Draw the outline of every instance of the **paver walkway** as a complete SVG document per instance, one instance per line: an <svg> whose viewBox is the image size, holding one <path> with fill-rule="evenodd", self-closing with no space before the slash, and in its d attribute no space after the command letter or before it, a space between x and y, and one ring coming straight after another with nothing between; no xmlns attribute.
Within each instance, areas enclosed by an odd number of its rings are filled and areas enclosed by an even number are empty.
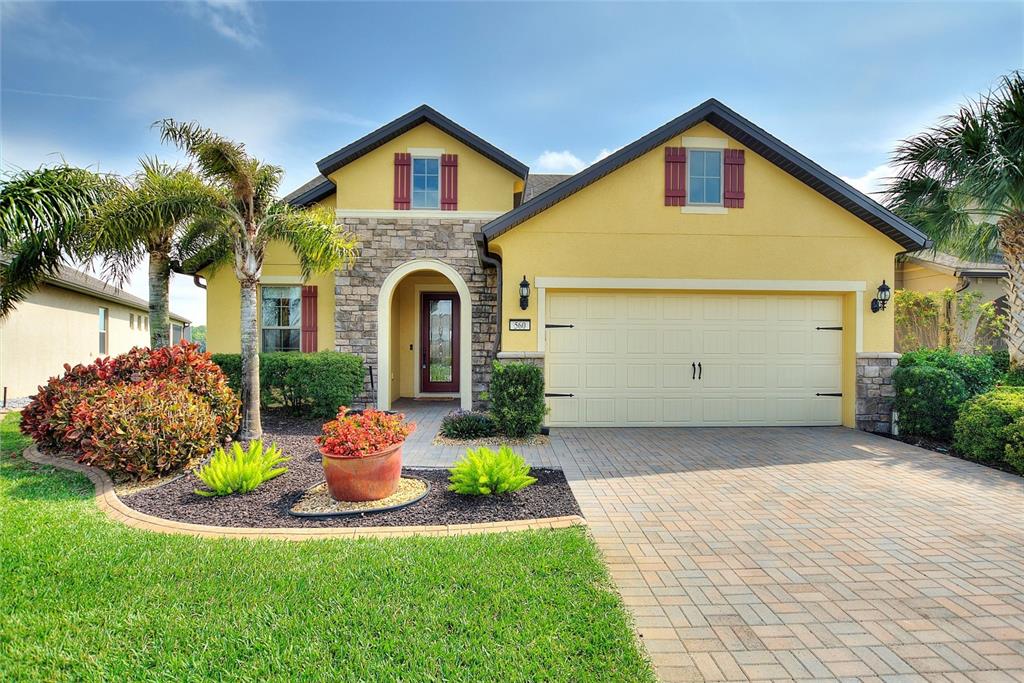
<svg viewBox="0 0 1024 683"><path fill-rule="evenodd" d="M1024 479L873 435L842 428L666 428L662 429L561 429L554 432L549 445L516 449L532 464L562 467L663 680L859 679L864 680L1024 681ZM408 464L448 465L462 449L429 445L451 404L404 401L397 406L421 424L405 451Z"/></svg>

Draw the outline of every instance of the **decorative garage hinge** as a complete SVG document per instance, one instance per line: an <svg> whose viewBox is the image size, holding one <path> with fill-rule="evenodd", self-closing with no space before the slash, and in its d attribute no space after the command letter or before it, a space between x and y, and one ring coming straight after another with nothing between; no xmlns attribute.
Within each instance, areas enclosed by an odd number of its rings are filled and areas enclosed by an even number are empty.
<svg viewBox="0 0 1024 683"><path fill-rule="evenodd" d="M841 397L844 395L840 392L836 393L816 393L815 395L818 397Z"/></svg>
<svg viewBox="0 0 1024 683"><path fill-rule="evenodd" d="M574 328L574 324L545 324L545 329L558 328Z"/></svg>
<svg viewBox="0 0 1024 683"><path fill-rule="evenodd" d="M840 326L828 326L822 327L821 326L814 328L817 330L827 330L842 331L844 327Z"/></svg>
<svg viewBox="0 0 1024 683"><path fill-rule="evenodd" d="M547 393L547 392L543 395L546 397L574 397L574 394L570 393Z"/></svg>

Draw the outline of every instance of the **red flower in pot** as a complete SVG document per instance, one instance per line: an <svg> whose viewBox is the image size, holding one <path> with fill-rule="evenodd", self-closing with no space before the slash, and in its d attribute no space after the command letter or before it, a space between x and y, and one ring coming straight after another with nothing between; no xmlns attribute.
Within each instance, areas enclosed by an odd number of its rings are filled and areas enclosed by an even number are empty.
<svg viewBox="0 0 1024 683"><path fill-rule="evenodd" d="M370 409L354 411L342 406L335 419L323 425L323 434L315 440L320 447L324 472L330 494L337 501L363 501L378 500L392 495L397 489L401 475L401 458L403 442L415 429L415 424L404 422L404 415Z"/></svg>

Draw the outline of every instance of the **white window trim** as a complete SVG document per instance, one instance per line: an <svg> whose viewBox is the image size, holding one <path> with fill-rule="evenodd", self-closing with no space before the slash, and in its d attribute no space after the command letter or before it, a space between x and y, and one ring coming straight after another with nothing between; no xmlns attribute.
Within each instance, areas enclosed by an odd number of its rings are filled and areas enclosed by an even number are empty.
<svg viewBox="0 0 1024 683"><path fill-rule="evenodd" d="M297 352L301 352L301 332L302 328L301 311L301 290L303 283L299 281L293 276L261 276L257 296L257 337L259 352L264 352L263 345L263 337L262 333L265 328L262 322L262 289L264 285L274 287L298 287L300 290L300 319L298 328L300 332L300 344ZM292 329L294 328L273 327L266 329Z"/></svg>
<svg viewBox="0 0 1024 683"><path fill-rule="evenodd" d="M98 309L98 334L97 338L98 344L102 337L102 344L98 352L103 355L109 355L110 345L110 308L101 306ZM102 321L102 327L99 327L99 321Z"/></svg>
<svg viewBox="0 0 1024 683"><path fill-rule="evenodd" d="M500 211L443 211L428 209L395 210L391 209L336 209L336 218L343 223L346 218L356 219L361 218L375 218L379 219L400 218L437 218L457 220L464 219L490 221L507 213Z"/></svg>
<svg viewBox="0 0 1024 683"><path fill-rule="evenodd" d="M728 148L728 140L725 138L688 136L682 136L680 139L680 146L685 147L702 148L712 150L723 150Z"/></svg>
<svg viewBox="0 0 1024 683"><path fill-rule="evenodd" d="M687 201L685 206L696 208L724 208L724 155L723 148L715 148L687 147L686 150L687 157L686 162ZM719 192L719 198L717 202L706 202L698 203L690 201L690 189L692 186L692 167L691 156L694 151L701 152L718 152L720 161L719 168L720 172L719 179L720 183Z"/></svg>

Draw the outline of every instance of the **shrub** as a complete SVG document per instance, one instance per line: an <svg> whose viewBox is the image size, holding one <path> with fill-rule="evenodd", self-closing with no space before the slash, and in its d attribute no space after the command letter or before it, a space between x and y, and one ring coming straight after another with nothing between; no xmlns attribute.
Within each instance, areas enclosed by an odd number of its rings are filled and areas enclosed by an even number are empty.
<svg viewBox="0 0 1024 683"><path fill-rule="evenodd" d="M463 495L484 495L501 494L520 490L535 483L536 479L530 476L530 469L521 457L515 453L505 444L496 452L484 446L476 450L469 449L464 458L456 462L450 470L450 490Z"/></svg>
<svg viewBox="0 0 1024 683"><path fill-rule="evenodd" d="M488 414L482 412L457 410L450 413L442 419L440 431L443 436L455 439L470 439L490 437L496 433L496 428L494 422Z"/></svg>
<svg viewBox="0 0 1024 683"><path fill-rule="evenodd" d="M971 399L962 406L959 417L954 426L954 449L967 458L985 463L996 463L1004 458L1008 438L1007 427L1024 416L1024 389L1003 387L977 396Z"/></svg>
<svg viewBox="0 0 1024 683"><path fill-rule="evenodd" d="M491 403L490 411L499 433L512 437L522 437L537 433L541 426L546 410L544 399L544 382L542 369L531 364L494 362L489 394Z"/></svg>
<svg viewBox="0 0 1024 683"><path fill-rule="evenodd" d="M287 472L287 467L277 467L291 458L284 457L275 443L265 449L261 440L250 442L247 449L243 449L237 441L232 446L232 453L228 454L223 447L219 447L208 464L197 471L196 476L206 485L208 489L196 489L195 493L202 496L222 496L237 493L247 493L257 488L260 484Z"/></svg>
<svg viewBox="0 0 1024 683"><path fill-rule="evenodd" d="M404 415L369 409L361 411L350 411L343 406L339 409L336 419L323 425L323 434L315 440L325 452L340 457L359 458L374 454L389 447L402 442L416 429L414 424L404 422Z"/></svg>
<svg viewBox="0 0 1024 683"><path fill-rule="evenodd" d="M219 438L226 438L237 430L240 419L238 399L228 386L226 377L211 360L209 354L199 352L196 345L184 341L174 346L153 350L139 346L120 356L100 358L88 365L65 366L65 374L52 378L39 391L23 412L22 431L41 445L64 449L75 449L75 439L68 436L71 425L71 413L81 400L98 391L121 384L166 379L206 402L210 408L217 424Z"/></svg>
<svg viewBox="0 0 1024 683"><path fill-rule="evenodd" d="M189 465L207 455L218 441L218 423L208 403L171 380L144 380L140 382L115 384L80 401L73 411L73 429L79 440L79 461L138 479L165 474Z"/></svg>
<svg viewBox="0 0 1024 683"><path fill-rule="evenodd" d="M988 355L972 355L955 353L947 349L924 349L903 354L898 365L903 367L918 366L927 366L940 368L954 373L963 381L970 397L989 390L995 383L997 376L992 357Z"/></svg>
<svg viewBox="0 0 1024 683"><path fill-rule="evenodd" d="M1003 344L1003 348L994 349L989 355L992 359L994 368L997 373L1004 374L1008 372L1010 368L1010 361L1009 352Z"/></svg>
<svg viewBox="0 0 1024 683"><path fill-rule="evenodd" d="M328 418L335 415L339 406L348 405L363 391L365 371L361 357L352 354L326 351L313 353L277 352L260 354L261 405L283 405L295 413ZM228 377L229 383L236 392L241 392L241 359L239 354L214 354L213 359Z"/></svg>
<svg viewBox="0 0 1024 683"><path fill-rule="evenodd" d="M967 390L962 380L955 374L942 368L926 366L913 366L905 367L901 365L892 373L896 392L893 408L899 413L899 428L901 433L947 440L952 437L952 427L957 418L959 408L968 398Z"/></svg>

